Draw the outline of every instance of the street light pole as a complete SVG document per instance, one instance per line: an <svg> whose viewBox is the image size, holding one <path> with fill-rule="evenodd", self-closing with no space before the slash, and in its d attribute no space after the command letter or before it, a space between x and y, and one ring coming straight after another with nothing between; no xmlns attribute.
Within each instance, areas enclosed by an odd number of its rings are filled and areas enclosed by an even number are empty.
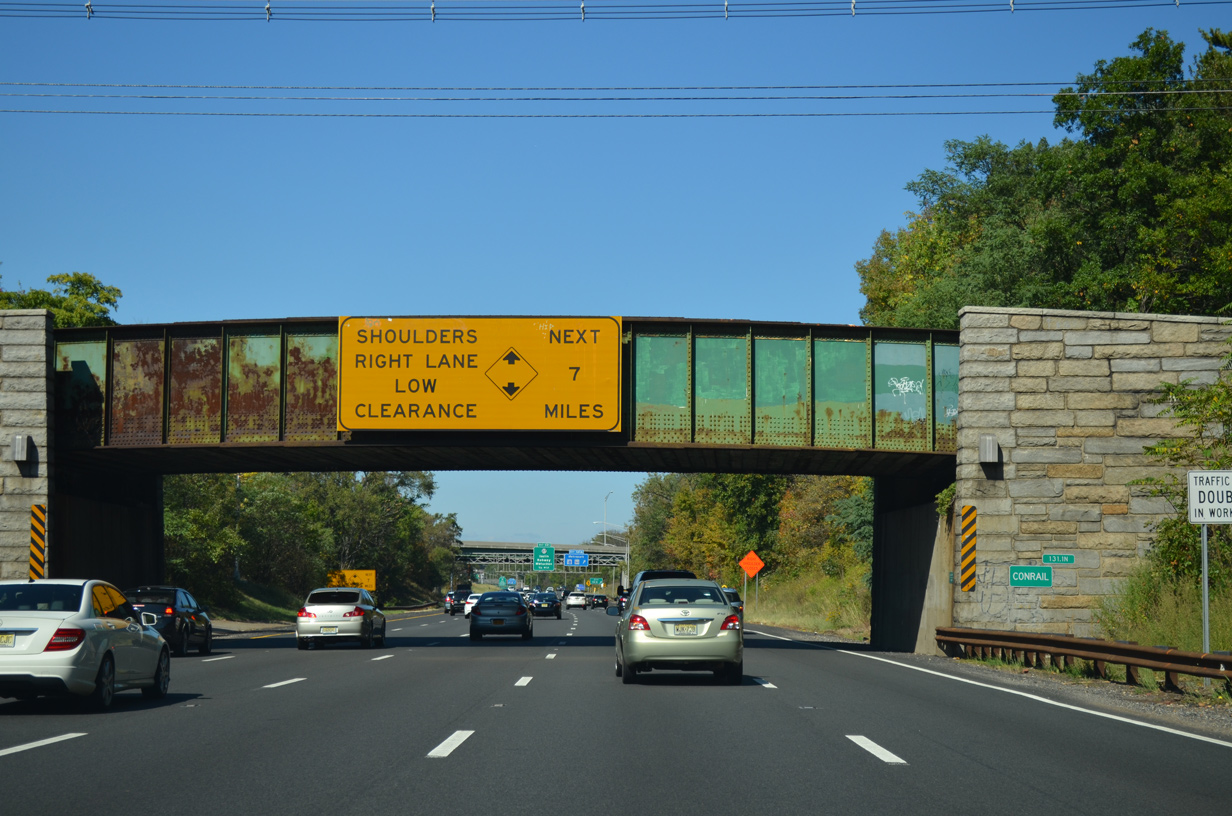
<svg viewBox="0 0 1232 816"><path fill-rule="evenodd" d="M604 502L603 531L604 538L603 541L603 546L607 547L607 500L614 491L610 491L605 497Z"/></svg>

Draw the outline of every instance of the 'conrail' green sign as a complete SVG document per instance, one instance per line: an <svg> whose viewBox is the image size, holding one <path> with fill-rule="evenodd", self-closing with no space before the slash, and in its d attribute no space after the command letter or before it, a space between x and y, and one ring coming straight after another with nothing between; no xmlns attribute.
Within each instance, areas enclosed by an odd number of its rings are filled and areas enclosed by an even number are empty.
<svg viewBox="0 0 1232 816"><path fill-rule="evenodd" d="M1015 565L1010 567L1010 587L1052 587L1052 566L1029 566Z"/></svg>

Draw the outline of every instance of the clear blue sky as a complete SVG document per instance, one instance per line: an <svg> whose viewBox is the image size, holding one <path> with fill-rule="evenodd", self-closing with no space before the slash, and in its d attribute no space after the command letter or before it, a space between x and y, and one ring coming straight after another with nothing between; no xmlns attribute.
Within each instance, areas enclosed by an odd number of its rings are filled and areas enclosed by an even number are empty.
<svg viewBox="0 0 1232 816"><path fill-rule="evenodd" d="M117 318L124 323L378 314L624 315L856 323L862 302L853 263L868 256L880 229L901 226L915 203L902 187L926 168L943 167L943 141L988 134L1007 143L1056 137L1049 114L753 119L414 119L52 115L2 113L0 117L0 267L4 287L43 287L48 274L82 270L124 290ZM1227 23L1226 7L1180 4L1152 8L1005 13L643 22L453 23L141 22L79 16L61 20L0 19L0 82L306 86L581 87L1042 82L1067 83L1101 58L1116 58L1145 27L1165 29L1197 51L1199 28ZM440 472L432 510L458 513L466 539L578 543L601 529L605 493L609 522L627 523L639 474L520 474ZM397 103L62 99L7 96L4 109L576 113L1051 109L1047 95L1036 99L827 102ZM5 86L2 92L163 93L168 91Z"/></svg>

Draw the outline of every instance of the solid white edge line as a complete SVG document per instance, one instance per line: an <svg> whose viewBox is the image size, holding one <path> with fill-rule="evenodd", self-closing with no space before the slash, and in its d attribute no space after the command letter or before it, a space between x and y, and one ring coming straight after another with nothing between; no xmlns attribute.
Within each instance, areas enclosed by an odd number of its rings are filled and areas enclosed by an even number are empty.
<svg viewBox="0 0 1232 816"><path fill-rule="evenodd" d="M230 659L234 659L235 655L227 655L225 656L215 657L202 660L199 662L212 662Z"/></svg>
<svg viewBox="0 0 1232 816"><path fill-rule="evenodd" d="M780 640L786 641L797 642L790 638L778 636L763 632L752 630L746 630L751 634L755 634Z"/></svg>
<svg viewBox="0 0 1232 816"><path fill-rule="evenodd" d="M902 663L887 658L839 649L832 650L845 654L878 661L933 675L951 680L1018 696L1057 707L1103 718L1226 747L1232 748L1232 742L1155 724L1052 700L1032 693L1011 689L956 676L925 668Z"/></svg>
<svg viewBox="0 0 1232 816"><path fill-rule="evenodd" d="M472 730L460 730L455 732L426 755L429 758L442 758L447 757L468 738L475 732Z"/></svg>
<svg viewBox="0 0 1232 816"><path fill-rule="evenodd" d="M529 685L529 684L533 678L530 676L522 676L514 685L518 687L523 687Z"/></svg>
<svg viewBox="0 0 1232 816"><path fill-rule="evenodd" d="M379 661L391 658L395 655L389 654L386 655L384 655L372 658L372 661Z"/></svg>
<svg viewBox="0 0 1232 816"><path fill-rule="evenodd" d="M275 688L303 681L307 678L295 678L263 686L262 688Z"/></svg>
<svg viewBox="0 0 1232 816"><path fill-rule="evenodd" d="M70 733L0 750L0 756L5 756L79 737L86 736L86 732L80 732L76 733Z"/></svg>
<svg viewBox="0 0 1232 816"><path fill-rule="evenodd" d="M866 737L858 735L846 735L848 739L852 741L862 748L888 764L908 765L908 763L897 756Z"/></svg>

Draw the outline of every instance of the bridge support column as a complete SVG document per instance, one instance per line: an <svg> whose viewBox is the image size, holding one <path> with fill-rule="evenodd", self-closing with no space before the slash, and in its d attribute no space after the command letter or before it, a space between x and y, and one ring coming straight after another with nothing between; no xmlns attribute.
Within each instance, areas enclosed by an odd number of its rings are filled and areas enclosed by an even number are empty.
<svg viewBox="0 0 1232 816"><path fill-rule="evenodd" d="M895 477L877 477L874 481L874 541L872 591L871 644L879 650L940 654L935 642L935 627L951 625L951 602L949 575L953 568L951 538L948 521L937 517L935 495L948 485L947 480Z"/></svg>
<svg viewBox="0 0 1232 816"><path fill-rule="evenodd" d="M156 474L127 474L84 472L59 472L55 481L55 528L57 556L53 563L53 576L102 578L124 588L141 584L160 583L165 580L162 477Z"/></svg>

